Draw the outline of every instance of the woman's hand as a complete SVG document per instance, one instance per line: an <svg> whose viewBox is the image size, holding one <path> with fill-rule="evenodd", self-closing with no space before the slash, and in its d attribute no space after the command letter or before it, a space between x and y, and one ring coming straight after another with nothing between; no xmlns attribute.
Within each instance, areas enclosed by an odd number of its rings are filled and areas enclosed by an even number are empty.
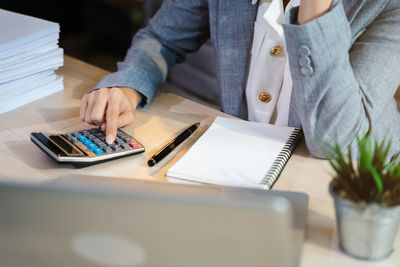
<svg viewBox="0 0 400 267"><path fill-rule="evenodd" d="M306 24L306 23L319 17L326 13L330 10L333 0L301 0L301 3L299 8L298 19L298 23L299 25Z"/></svg>
<svg viewBox="0 0 400 267"><path fill-rule="evenodd" d="M138 104L139 104L142 99L142 95L132 88L124 87L115 87L111 88L103 88L84 95L81 102L80 113L80 118L87 123L100 126L106 133L106 141L109 145L116 139L117 128L125 126L133 122L134 118L134 113Z"/></svg>

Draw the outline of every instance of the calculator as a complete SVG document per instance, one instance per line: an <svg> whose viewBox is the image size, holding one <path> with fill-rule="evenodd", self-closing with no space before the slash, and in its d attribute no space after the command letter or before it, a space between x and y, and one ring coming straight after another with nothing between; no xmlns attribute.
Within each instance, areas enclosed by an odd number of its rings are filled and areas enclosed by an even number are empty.
<svg viewBox="0 0 400 267"><path fill-rule="evenodd" d="M29 135L33 143L34 143L46 153L58 162L63 163L70 163L78 167L83 167L122 157L144 152L145 150L142 144L125 132L121 130L117 130L117 135L115 140L111 145L107 144L105 140L107 134L100 128L93 128L87 130L77 131L64 134L48 134L40 132L33 132Z"/></svg>

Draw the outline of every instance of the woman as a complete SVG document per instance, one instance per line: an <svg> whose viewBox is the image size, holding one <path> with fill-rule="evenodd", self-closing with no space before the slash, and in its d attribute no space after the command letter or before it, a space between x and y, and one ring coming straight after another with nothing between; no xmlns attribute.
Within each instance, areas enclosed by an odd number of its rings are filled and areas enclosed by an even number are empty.
<svg viewBox="0 0 400 267"><path fill-rule="evenodd" d="M100 125L107 131L107 142L112 142L115 137L116 128L132 123L135 109L150 103L156 89L165 80L168 70L177 62L183 61L186 53L197 50L202 43L210 37L216 54L217 72L222 110L232 115L259 121L269 114L267 122L286 124L290 126L302 127L309 151L315 156L324 157L318 145L322 142L331 143L338 142L341 148L353 143L357 136L371 131L381 138L388 136L393 138L391 155L400 151L400 118L396 103L393 97L400 83L400 0L345 0L341 1L327 0L305 0L297 1L275 0L266 1L238 0L194 0L180 1L166 0L148 26L137 33L124 61L118 65L118 71L107 76L91 92L82 98L81 118L88 123ZM264 43L273 41L279 42L274 51L284 51L277 54L271 50L262 49ZM272 102L267 89L274 84L281 84ZM261 113L257 110L259 103L253 100L257 94L263 104ZM259 23L266 23L265 31L260 30ZM260 93L254 84L265 86ZM269 79L263 81L262 74L269 75ZM281 56L288 58L288 63L282 60ZM270 56L261 58L268 52ZM251 66L247 72L248 61ZM280 26L283 30L280 36Z"/></svg>

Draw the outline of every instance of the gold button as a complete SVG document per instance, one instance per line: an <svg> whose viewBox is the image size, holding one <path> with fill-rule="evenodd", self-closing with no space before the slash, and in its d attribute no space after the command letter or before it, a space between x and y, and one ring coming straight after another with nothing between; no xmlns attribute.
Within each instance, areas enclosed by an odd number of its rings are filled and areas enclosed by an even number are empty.
<svg viewBox="0 0 400 267"><path fill-rule="evenodd" d="M271 95L269 93L265 92L261 92L258 97L259 97L259 100L263 102L267 103L271 101Z"/></svg>
<svg viewBox="0 0 400 267"><path fill-rule="evenodd" d="M273 56L277 56L281 53L282 49L281 46L277 46L273 47L270 51L270 55Z"/></svg>

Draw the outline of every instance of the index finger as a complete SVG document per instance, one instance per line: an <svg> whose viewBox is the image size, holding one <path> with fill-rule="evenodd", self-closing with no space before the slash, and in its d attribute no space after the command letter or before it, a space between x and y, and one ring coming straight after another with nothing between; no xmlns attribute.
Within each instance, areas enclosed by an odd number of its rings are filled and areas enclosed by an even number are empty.
<svg viewBox="0 0 400 267"><path fill-rule="evenodd" d="M108 104L107 110L106 113L106 143L111 144L115 139L117 131L118 123L119 109L120 111L119 102L117 101L111 100Z"/></svg>

